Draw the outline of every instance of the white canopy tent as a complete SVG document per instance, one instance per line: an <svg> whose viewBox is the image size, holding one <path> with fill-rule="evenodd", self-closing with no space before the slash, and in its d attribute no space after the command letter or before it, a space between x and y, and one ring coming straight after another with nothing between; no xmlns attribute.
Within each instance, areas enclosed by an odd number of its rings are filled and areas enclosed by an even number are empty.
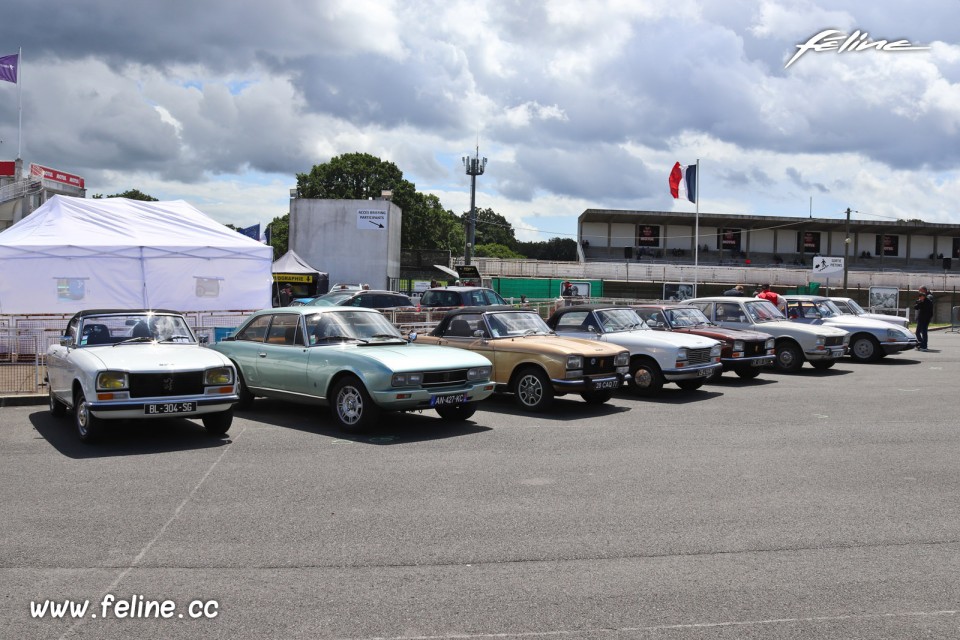
<svg viewBox="0 0 960 640"><path fill-rule="evenodd" d="M88 199L57 195L0 235L0 314L70 313L89 308L168 308L183 311L219 311L260 309L270 306L272 248L218 223L184 201L147 202L120 198Z"/></svg>

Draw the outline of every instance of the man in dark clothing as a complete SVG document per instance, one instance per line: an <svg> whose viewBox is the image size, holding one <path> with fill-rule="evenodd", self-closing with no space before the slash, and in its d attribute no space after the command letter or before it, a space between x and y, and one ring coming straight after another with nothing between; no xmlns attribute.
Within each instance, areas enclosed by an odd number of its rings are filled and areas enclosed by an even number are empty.
<svg viewBox="0 0 960 640"><path fill-rule="evenodd" d="M742 284L737 284L734 288L724 291L723 296L745 296L744 288Z"/></svg>
<svg viewBox="0 0 960 640"><path fill-rule="evenodd" d="M918 291L919 295L917 300L914 305L916 312L916 328L915 333L918 340L918 351L928 351L928 327L933 315L933 297L925 286L921 286Z"/></svg>

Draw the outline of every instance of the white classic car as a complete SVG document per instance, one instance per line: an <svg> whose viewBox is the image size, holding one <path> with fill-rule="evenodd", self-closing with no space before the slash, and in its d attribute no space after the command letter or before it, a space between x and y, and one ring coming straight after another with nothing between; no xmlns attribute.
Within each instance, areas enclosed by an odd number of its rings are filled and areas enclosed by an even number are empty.
<svg viewBox="0 0 960 640"><path fill-rule="evenodd" d="M906 317L892 314L872 313L867 311L854 300L852 298L844 297L829 296L829 299L839 308L842 313L854 315L861 317L885 322L899 326L906 329L910 320Z"/></svg>
<svg viewBox="0 0 960 640"><path fill-rule="evenodd" d="M675 382L682 390L697 390L713 375L722 370L720 341L709 338L688 334L659 332L650 328L633 308L596 305L578 305L558 308L548 321L549 327L562 336L601 340L628 349L630 353L629 387L636 395L649 396L658 393L666 382Z"/></svg>
<svg viewBox="0 0 960 640"><path fill-rule="evenodd" d="M850 333L849 344L849 356L859 362L874 362L885 356L916 348L918 343L916 336L905 328L895 326L887 322L844 313L827 297L812 295L786 295L787 317L792 321L815 325L825 325L841 329Z"/></svg>
<svg viewBox="0 0 960 640"><path fill-rule="evenodd" d="M232 422L232 405L238 401L235 368L224 355L202 346L181 313L165 310L85 310L73 315L59 343L51 346L46 353L50 412L57 417L71 410L79 439L90 443L102 435L105 420L176 417L200 418L209 434L220 435L226 433Z"/></svg>
<svg viewBox="0 0 960 640"><path fill-rule="evenodd" d="M806 360L816 369L829 369L846 353L850 334L840 329L824 326L810 326L791 322L769 301L757 298L718 296L712 297L689 299L685 303L699 308L712 321L721 326L739 329L751 329L774 335L776 357L774 365L777 370L788 372L798 372Z"/></svg>

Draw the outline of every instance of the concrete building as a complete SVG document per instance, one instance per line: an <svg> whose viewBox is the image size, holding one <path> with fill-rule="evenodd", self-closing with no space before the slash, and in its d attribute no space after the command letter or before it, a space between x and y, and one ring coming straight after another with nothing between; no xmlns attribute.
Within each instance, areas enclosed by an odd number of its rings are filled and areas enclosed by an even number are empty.
<svg viewBox="0 0 960 640"><path fill-rule="evenodd" d="M11 161L0 161L0 231L11 226L32 212L54 195L64 195L76 197L86 197L85 183L82 177L40 165L30 164L25 174L21 158Z"/></svg>
<svg viewBox="0 0 960 640"><path fill-rule="evenodd" d="M578 217L578 234L585 261L692 261L696 250L699 262L716 264L791 265L809 265L815 255L845 257L848 265L871 269L960 269L960 224L936 224L913 220L856 220L801 217L747 216L723 214L699 214L698 232L695 213L588 209Z"/></svg>
<svg viewBox="0 0 960 640"><path fill-rule="evenodd" d="M290 206L289 247L310 264L321 271L328 273L331 286L336 283L364 283L375 289L393 289L400 276L402 210L387 198L364 200L340 200L299 198L292 194Z"/></svg>

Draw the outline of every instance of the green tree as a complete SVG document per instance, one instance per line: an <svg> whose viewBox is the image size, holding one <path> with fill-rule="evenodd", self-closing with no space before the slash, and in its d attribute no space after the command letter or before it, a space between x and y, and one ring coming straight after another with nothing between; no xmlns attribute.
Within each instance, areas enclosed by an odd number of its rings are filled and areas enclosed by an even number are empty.
<svg viewBox="0 0 960 640"><path fill-rule="evenodd" d="M506 218L489 208L477 209L474 245L499 244L514 249L518 246L513 227ZM465 228L470 212L466 212L460 216Z"/></svg>
<svg viewBox="0 0 960 640"><path fill-rule="evenodd" d="M269 236L269 243L274 249L274 261L287 253L289 241L289 213L283 216L274 218L272 222L268 225L270 231Z"/></svg>
<svg viewBox="0 0 960 640"><path fill-rule="evenodd" d="M517 248L518 251L528 258L532 259L562 261L573 261L577 260L576 241L570 238L565 238L555 237L546 241L532 242L519 242Z"/></svg>
<svg viewBox="0 0 960 640"><path fill-rule="evenodd" d="M526 256L502 244L483 244L481 245L476 245L474 253L475 257L489 257L505 259L522 259Z"/></svg>
<svg viewBox="0 0 960 640"><path fill-rule="evenodd" d="M124 198L142 201L158 201L158 199L149 195L143 193L137 189L131 189L121 193L104 196L101 194L94 194L91 199L114 198Z"/></svg>

